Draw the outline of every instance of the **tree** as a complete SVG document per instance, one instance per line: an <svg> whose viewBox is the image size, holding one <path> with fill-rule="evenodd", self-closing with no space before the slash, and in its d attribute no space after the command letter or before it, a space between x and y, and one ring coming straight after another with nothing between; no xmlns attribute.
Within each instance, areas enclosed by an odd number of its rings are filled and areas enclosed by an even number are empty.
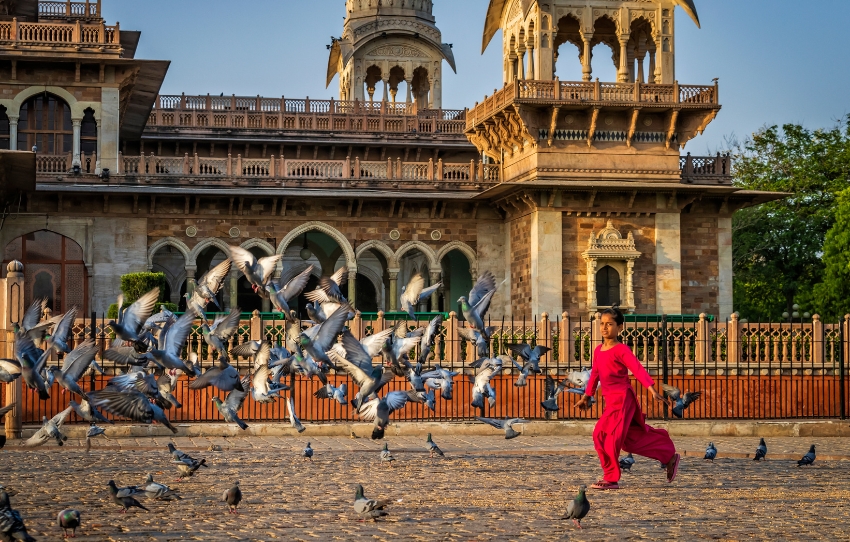
<svg viewBox="0 0 850 542"><path fill-rule="evenodd" d="M837 321L850 311L850 187L839 194L835 211L835 221L827 233L823 248L823 262L824 266L823 281L815 286L812 298L815 310L826 319Z"/></svg>
<svg viewBox="0 0 850 542"><path fill-rule="evenodd" d="M815 285L820 282L823 274L822 249L826 234L834 222L837 194L848 187L850 176L850 116L828 130L808 130L798 125L784 125L781 131L775 126L762 129L742 145L738 145L735 154L734 184L742 188L787 193L787 198L740 211L733 217L733 262L735 306L742 316L752 319L779 319L800 298L811 298Z"/></svg>

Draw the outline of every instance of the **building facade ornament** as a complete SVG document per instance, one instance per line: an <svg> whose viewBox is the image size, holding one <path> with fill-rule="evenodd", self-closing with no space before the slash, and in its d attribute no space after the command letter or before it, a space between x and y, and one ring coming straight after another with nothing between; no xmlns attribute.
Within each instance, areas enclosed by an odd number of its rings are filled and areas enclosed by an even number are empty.
<svg viewBox="0 0 850 542"><path fill-rule="evenodd" d="M587 248L582 254L587 264L587 306L590 312L594 313L605 306L598 303L596 276L597 272L605 266L609 266L617 272L620 278L620 308L631 312L635 310L634 287L633 281L634 263L642 255L636 248L632 232L628 233L625 240L609 219L605 228L597 234L590 232Z"/></svg>

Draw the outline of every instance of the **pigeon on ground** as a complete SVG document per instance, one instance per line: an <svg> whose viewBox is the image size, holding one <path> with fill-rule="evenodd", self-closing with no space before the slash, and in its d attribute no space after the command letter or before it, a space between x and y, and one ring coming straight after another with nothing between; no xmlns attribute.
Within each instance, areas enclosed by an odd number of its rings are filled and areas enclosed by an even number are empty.
<svg viewBox="0 0 850 542"><path fill-rule="evenodd" d="M630 472L631 467L635 464L635 460L632 454L629 452L627 456L619 460L619 464L621 471L626 471Z"/></svg>
<svg viewBox="0 0 850 542"><path fill-rule="evenodd" d="M167 445L169 452L172 457L173 461L179 463L183 462L188 464L191 463L197 463L198 460L179 450L173 445L175 444L169 442ZM207 466L204 464L205 468Z"/></svg>
<svg viewBox="0 0 850 542"><path fill-rule="evenodd" d="M343 383L338 388L333 386L329 381L325 386L320 388L313 394L315 398L336 400L341 405L347 405L348 403L346 398L347 392L347 384Z"/></svg>
<svg viewBox="0 0 850 542"><path fill-rule="evenodd" d="M445 455L444 453L436 444L432 439L431 433L428 433L427 436L426 445L429 450L429 457L434 457L434 453L442 457Z"/></svg>
<svg viewBox="0 0 850 542"><path fill-rule="evenodd" d="M230 365L226 357L219 357L216 366L209 369L200 376L190 383L189 388L195 390L213 386L225 392L229 392L235 389L240 389L241 385L240 376L236 368Z"/></svg>
<svg viewBox="0 0 850 542"><path fill-rule="evenodd" d="M224 492L222 500L228 504L229 508L229 513L234 514L238 514L238 507L242 499L242 493L239 485L239 481L236 481L232 487Z"/></svg>
<svg viewBox="0 0 850 542"><path fill-rule="evenodd" d="M367 517L375 521L379 518L389 514L383 509L391 503L386 500L367 499L364 495L364 490L362 485L358 484L356 490L354 505L354 509L356 513L363 517Z"/></svg>
<svg viewBox="0 0 850 542"><path fill-rule="evenodd" d="M516 418L511 419L507 418L504 420L495 419L476 416L476 419L482 422L490 425L498 429L504 430L506 439L512 439L521 435L522 433L515 431L512 426L517 423L527 423L527 421L522 419Z"/></svg>
<svg viewBox="0 0 850 542"><path fill-rule="evenodd" d="M464 317L471 327L483 334L486 334L483 318L489 308L490 303L497 287L494 275L490 271L485 271L479 278L467 296L462 296L457 300L461 305L461 309ZM483 337L488 340L489 336Z"/></svg>
<svg viewBox="0 0 850 542"><path fill-rule="evenodd" d="M297 432L300 433L304 432L306 428L302 424L295 411L294 398L290 396L286 402L287 412L291 426L296 429Z"/></svg>
<svg viewBox="0 0 850 542"><path fill-rule="evenodd" d="M243 273L255 292L262 297L267 297L266 285L269 281L276 268L278 261L282 258L281 254L260 258L259 260L249 251L243 248L235 246L229 247L231 257L235 266Z"/></svg>
<svg viewBox="0 0 850 542"><path fill-rule="evenodd" d="M426 288L424 287L425 281L421 274L417 273L411 277L407 285L402 287L400 299L400 309L408 314L411 320L418 320L414 312L416 307L420 302L428 299L443 283L439 282Z"/></svg>
<svg viewBox="0 0 850 542"><path fill-rule="evenodd" d="M679 388L666 384L662 384L662 389L665 394L673 400L673 405L672 412L675 417L682 418L684 411L691 404L700 398L702 392L689 392L687 391L683 394Z"/></svg>
<svg viewBox="0 0 850 542"><path fill-rule="evenodd" d="M385 442L382 450L380 453L380 458L381 462L385 462L389 463L390 467L392 467L392 463L395 459L388 448L388 443Z"/></svg>
<svg viewBox="0 0 850 542"><path fill-rule="evenodd" d="M15 408L16 403L12 403L4 407L0 408L0 423L4 423L5 415L13 409ZM6 440L5 432L0 432L0 450L5 446Z"/></svg>
<svg viewBox="0 0 850 542"><path fill-rule="evenodd" d="M767 449L766 442L765 444L764 438L761 438L755 454L754 460L757 461L761 460L766 459Z"/></svg>
<svg viewBox="0 0 850 542"><path fill-rule="evenodd" d="M374 426L371 437L374 441L384 438L385 429L389 424L389 416L394 412L404 407L410 398L410 394L415 394L416 392L412 390L410 392L402 391L393 391L388 393L383 397L373 399L360 405L357 412L359 417L365 421L374 421Z"/></svg>
<svg viewBox="0 0 850 542"><path fill-rule="evenodd" d="M164 501L183 500L176 491L163 484L155 482L152 474L148 474L144 483L139 488L147 498Z"/></svg>
<svg viewBox="0 0 850 542"><path fill-rule="evenodd" d="M210 301L220 310L221 309L216 296L224 284L225 280L230 272L231 264L231 260L228 258L206 273L203 276L197 283L192 296L190 302L203 310Z"/></svg>
<svg viewBox="0 0 850 542"><path fill-rule="evenodd" d="M63 538L76 538L76 531L81 525L81 515L79 511L72 509L66 509L59 512L57 519L58 527L63 530ZM71 536L67 535L69 530L71 531Z"/></svg>
<svg viewBox="0 0 850 542"><path fill-rule="evenodd" d="M314 452L311 446L311 442L308 442L305 448L302 453L302 458L303 456L304 460L308 460L312 461L312 458L314 454Z"/></svg>
<svg viewBox="0 0 850 542"><path fill-rule="evenodd" d="M119 295L118 300L118 321L112 320L108 323L109 327L115 332L116 336L122 340L132 344L141 352L147 351L147 345L141 342L138 335L144 322L152 315L154 307L159 297L160 291L157 287L138 298L133 304L126 308L122 308L123 304L123 295Z"/></svg>
<svg viewBox="0 0 850 542"><path fill-rule="evenodd" d="M0 538L4 540L26 542L35 542L36 539L29 535L23 522L22 517L18 511L11 508L9 493L0 485Z"/></svg>
<svg viewBox="0 0 850 542"><path fill-rule="evenodd" d="M177 428L172 425L165 415L164 411L157 405L150 402L147 396L138 390L122 391L107 387L101 390L89 393L89 399L92 405L114 415L150 425L155 421L164 425L174 433L178 432Z"/></svg>
<svg viewBox="0 0 850 542"><path fill-rule="evenodd" d="M566 512L561 519L570 519L581 530L581 520L590 512L590 504L586 495L586 485L580 485L578 493L574 499L568 503Z"/></svg>
<svg viewBox="0 0 850 542"><path fill-rule="evenodd" d="M223 403L218 396L213 396L212 401L216 406L218 410L226 422L236 424L243 430L247 429L248 425L238 417L238 411L241 409L248 394L247 391L241 391L238 389L233 389L227 396ZM249 378L246 376L241 383L242 390L247 390L249 385Z"/></svg>
<svg viewBox="0 0 850 542"><path fill-rule="evenodd" d="M122 513L126 513L130 508L134 507L149 511L146 507L145 507L135 498L131 495L139 494L135 492L129 492L127 488L118 488L114 481L110 480L107 484L109 488L111 496L114 502L122 507Z"/></svg>
<svg viewBox="0 0 850 542"><path fill-rule="evenodd" d="M266 289L273 305L276 311L281 312L288 321L295 321L291 313L290 303L297 299L306 286L313 270L313 265L309 265L306 269L290 280L285 285L281 282L276 283L273 279L266 285Z"/></svg>
<svg viewBox="0 0 850 542"><path fill-rule="evenodd" d="M717 449L711 441L706 449L704 460L709 460L713 462L717 454Z"/></svg>
<svg viewBox="0 0 850 542"><path fill-rule="evenodd" d="M801 459L797 461L797 467L806 466L811 466L814 462L816 458L815 445L813 444L808 451Z"/></svg>
<svg viewBox="0 0 850 542"><path fill-rule="evenodd" d="M26 447L34 447L41 446L53 438L59 446L63 446L67 438L61 431L63 424L73 408L69 407L64 410L49 420L44 416L42 420L43 425L34 435L22 445Z"/></svg>
<svg viewBox="0 0 850 542"><path fill-rule="evenodd" d="M505 346L524 361L523 369L534 374L539 374L542 372L539 366L540 358L552 349L541 345L536 345L533 349L529 344L523 343L517 344L509 344Z"/></svg>
<svg viewBox="0 0 850 542"><path fill-rule="evenodd" d="M552 412L558 412L560 408L557 401L559 396L567 387L569 381L569 377L562 380L556 385L555 381L548 373L545 378L544 389L545 400L541 402L541 405L544 410Z"/></svg>

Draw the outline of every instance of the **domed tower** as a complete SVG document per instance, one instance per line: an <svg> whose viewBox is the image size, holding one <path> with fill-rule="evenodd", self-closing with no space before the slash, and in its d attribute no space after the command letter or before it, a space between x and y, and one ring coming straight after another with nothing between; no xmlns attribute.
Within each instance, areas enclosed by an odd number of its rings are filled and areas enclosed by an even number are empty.
<svg viewBox="0 0 850 542"><path fill-rule="evenodd" d="M456 68L450 44L442 43L440 30L436 26L432 12L433 0L346 0L347 13L342 36L331 43L327 82L328 87L336 73L340 75L340 99L415 103L418 110L442 107L442 61L446 60L456 73Z"/></svg>

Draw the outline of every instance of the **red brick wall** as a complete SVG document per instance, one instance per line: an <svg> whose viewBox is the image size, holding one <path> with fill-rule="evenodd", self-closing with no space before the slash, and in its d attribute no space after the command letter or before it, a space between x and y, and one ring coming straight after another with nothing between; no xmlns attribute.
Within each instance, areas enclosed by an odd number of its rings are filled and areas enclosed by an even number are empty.
<svg viewBox="0 0 850 542"><path fill-rule="evenodd" d="M681 214L681 235L682 313L693 314L705 313L717 316L719 312L718 289L719 268L717 238L717 218L687 214Z"/></svg>
<svg viewBox="0 0 850 542"><path fill-rule="evenodd" d="M531 215L526 216L510 221L510 236L511 266L510 271L511 281L511 310L514 319L524 316L531 317L531 293L530 270L531 245L530 241Z"/></svg>

